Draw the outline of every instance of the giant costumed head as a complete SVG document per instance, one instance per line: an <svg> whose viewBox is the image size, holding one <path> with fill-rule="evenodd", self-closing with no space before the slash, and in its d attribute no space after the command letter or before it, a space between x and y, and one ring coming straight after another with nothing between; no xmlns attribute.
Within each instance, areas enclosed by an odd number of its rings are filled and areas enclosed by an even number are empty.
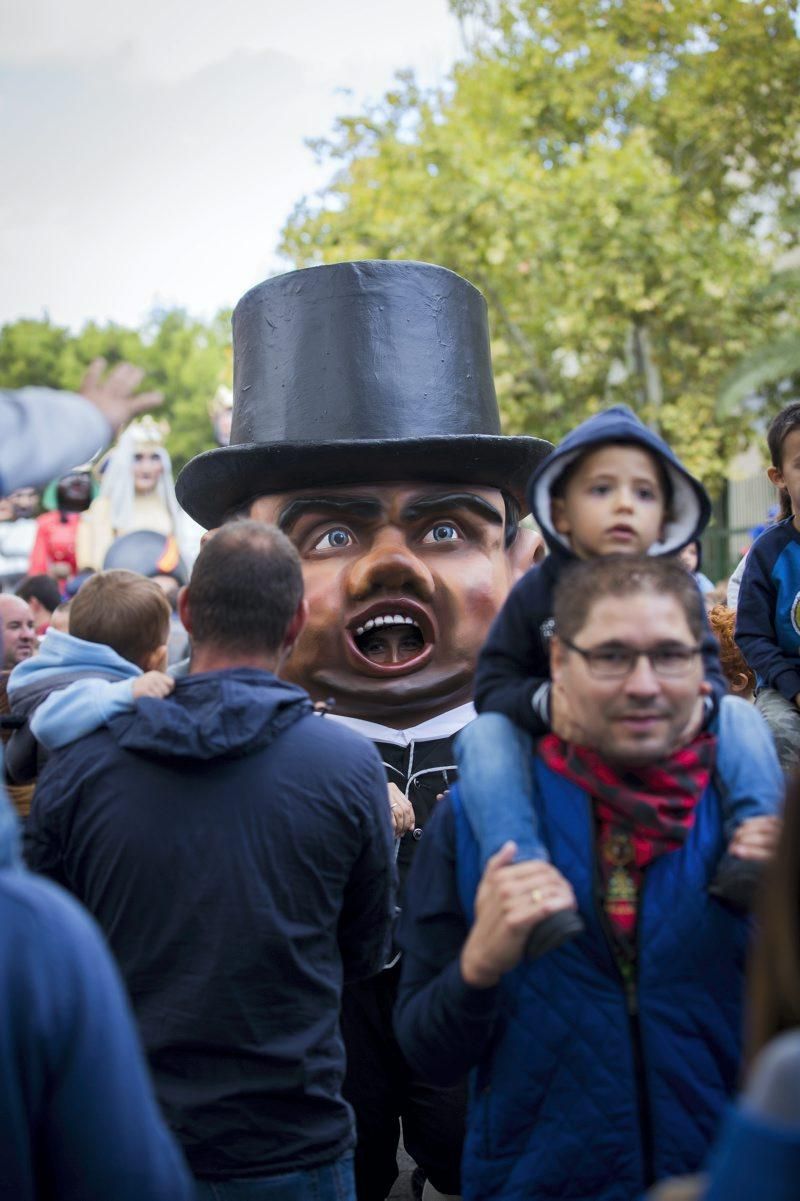
<svg viewBox="0 0 800 1201"><path fill-rule="evenodd" d="M338 712L396 726L408 726L469 700L477 653L518 569L530 565L531 545L518 531L528 476L551 446L538 438L502 436L492 375L486 305L476 288L449 270L425 263L376 261L315 267L267 280L246 294L234 311L234 410L230 445L203 453L188 463L177 481L178 500L190 515L209 528L242 513L277 524L291 536L301 554L312 617L283 673L319 699L335 697Z"/></svg>

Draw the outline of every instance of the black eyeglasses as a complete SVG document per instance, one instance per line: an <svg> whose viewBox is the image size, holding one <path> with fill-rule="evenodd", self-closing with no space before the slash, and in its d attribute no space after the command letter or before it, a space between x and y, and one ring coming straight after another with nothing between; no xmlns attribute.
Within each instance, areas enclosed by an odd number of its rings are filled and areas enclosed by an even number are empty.
<svg viewBox="0 0 800 1201"><path fill-rule="evenodd" d="M664 678L679 678L688 672L693 660L702 650L701 646L688 646L684 644L674 643L643 649L618 644L591 649L582 648L563 636L559 640L584 658L591 675L599 679L622 679L631 674L642 654L648 659L655 674Z"/></svg>

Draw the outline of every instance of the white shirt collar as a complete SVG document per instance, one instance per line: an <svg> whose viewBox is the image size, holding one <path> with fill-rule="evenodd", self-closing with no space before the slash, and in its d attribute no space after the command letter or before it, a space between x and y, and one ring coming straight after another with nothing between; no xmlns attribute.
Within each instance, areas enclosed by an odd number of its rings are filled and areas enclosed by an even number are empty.
<svg viewBox="0 0 800 1201"><path fill-rule="evenodd" d="M456 708L437 715L417 725L404 730L394 729L368 720L344 716L333 713L327 715L325 720L339 722L364 735L374 742L381 742L399 746L409 746L416 742L447 738L456 733L476 717L474 704L470 702Z"/></svg>

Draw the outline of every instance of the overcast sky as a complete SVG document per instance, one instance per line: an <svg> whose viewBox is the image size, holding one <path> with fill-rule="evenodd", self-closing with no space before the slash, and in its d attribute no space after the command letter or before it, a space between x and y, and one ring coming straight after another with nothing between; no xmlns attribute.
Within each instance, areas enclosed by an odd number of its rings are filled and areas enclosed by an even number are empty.
<svg viewBox="0 0 800 1201"><path fill-rule="evenodd" d="M303 139L328 134L335 116L385 92L396 70L413 66L423 84L441 83L461 49L458 27L443 0L155 0L124 5L106 0L9 0L0 6L0 256L0 323L47 312L53 320L77 328L88 318L138 325L153 304L180 305L203 317L233 302L250 286L287 265L274 253L280 229L297 199L322 185L330 172L317 166Z"/></svg>

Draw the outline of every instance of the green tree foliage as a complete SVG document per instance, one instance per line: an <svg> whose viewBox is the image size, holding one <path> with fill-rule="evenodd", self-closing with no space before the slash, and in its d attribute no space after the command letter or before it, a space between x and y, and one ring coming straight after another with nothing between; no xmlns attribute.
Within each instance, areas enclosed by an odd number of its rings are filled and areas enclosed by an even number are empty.
<svg viewBox="0 0 800 1201"><path fill-rule="evenodd" d="M584 416L609 403L628 402L667 436L685 461L713 487L748 430L752 413L715 409L719 385L749 348L773 335L782 318L779 302L763 297L774 257L791 243L792 177L800 165L800 47L789 2L753 0L564 0L546 5L527 0L450 0L470 33L468 54L442 90L423 94L410 75L398 75L396 87L366 113L339 118L332 137L315 144L335 171L325 192L299 204L284 230L281 250L298 266L362 257L415 258L441 263L474 280L489 301L496 377L506 430L558 437Z"/></svg>
<svg viewBox="0 0 800 1201"><path fill-rule="evenodd" d="M723 383L718 402L718 411L724 415L739 411L743 405L755 403L768 416L773 416L783 405L800 398L800 335L797 331L797 322L789 318L786 323L787 327L781 335L755 348L738 364ZM777 292L783 294L787 311L800 307L800 269L785 269L777 273L766 294L772 298Z"/></svg>
<svg viewBox="0 0 800 1201"><path fill-rule="evenodd" d="M171 428L167 443L177 471L191 456L214 445L208 406L220 384L231 384L230 311L222 311L209 323L203 323L181 310L155 311L140 331L113 324L102 326L90 321L76 334L49 321L25 319L0 327L0 387L18 387L34 384L76 390L88 364L97 357L104 357L110 365L125 359L145 368L147 374L142 388L159 388L166 400L156 415L167 420Z"/></svg>

